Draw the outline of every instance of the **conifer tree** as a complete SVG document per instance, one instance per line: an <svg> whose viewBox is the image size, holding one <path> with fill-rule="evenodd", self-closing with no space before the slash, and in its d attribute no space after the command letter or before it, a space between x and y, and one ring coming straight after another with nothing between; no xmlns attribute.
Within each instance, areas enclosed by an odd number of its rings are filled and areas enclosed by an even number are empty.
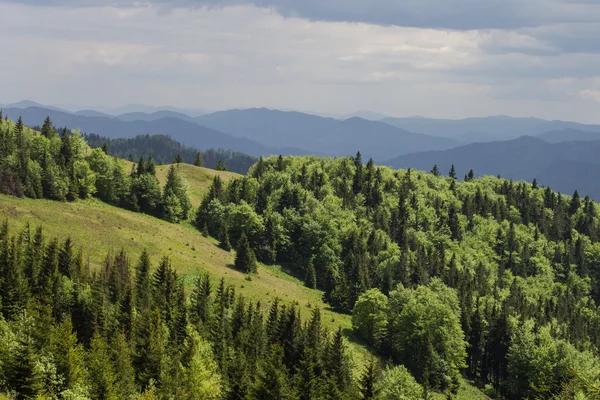
<svg viewBox="0 0 600 400"><path fill-rule="evenodd" d="M227 168L223 160L218 160L216 166L216 170L219 171L227 171Z"/></svg>
<svg viewBox="0 0 600 400"><path fill-rule="evenodd" d="M317 285L317 281L316 272L314 265L314 256L309 259L309 261L306 270L305 284L308 288L315 289L316 289Z"/></svg>
<svg viewBox="0 0 600 400"><path fill-rule="evenodd" d="M202 155L200 152L196 152L196 157L194 163L194 165L198 167L202 167L203 166L203 162Z"/></svg>
<svg viewBox="0 0 600 400"><path fill-rule="evenodd" d="M451 168L449 173L449 177L453 179L454 180L456 180L456 173L455 168L453 163L451 166Z"/></svg>
<svg viewBox="0 0 600 400"><path fill-rule="evenodd" d="M435 164L430 172L435 176L440 176L440 172L438 167L437 164Z"/></svg>
<svg viewBox="0 0 600 400"><path fill-rule="evenodd" d="M238 242L237 249L236 248L235 267L239 270L248 273L256 273L257 269L256 260L254 252L250 247L248 240L245 234L242 234L242 236Z"/></svg>
<svg viewBox="0 0 600 400"><path fill-rule="evenodd" d="M228 252L231 251L231 245L229 239L228 231L225 225L223 225L220 232L219 237L219 247L224 250Z"/></svg>
<svg viewBox="0 0 600 400"><path fill-rule="evenodd" d="M40 131L42 136L43 136L49 139L55 136L56 134L51 120L49 116L48 115L45 119Z"/></svg>
<svg viewBox="0 0 600 400"><path fill-rule="evenodd" d="M176 164L184 163L183 162L183 160L180 153L178 153L174 159L173 163Z"/></svg>
<svg viewBox="0 0 600 400"><path fill-rule="evenodd" d="M156 174L155 164L152 155L152 153L149 153L148 156L146 164L146 173L151 174L149 175L155 176Z"/></svg>

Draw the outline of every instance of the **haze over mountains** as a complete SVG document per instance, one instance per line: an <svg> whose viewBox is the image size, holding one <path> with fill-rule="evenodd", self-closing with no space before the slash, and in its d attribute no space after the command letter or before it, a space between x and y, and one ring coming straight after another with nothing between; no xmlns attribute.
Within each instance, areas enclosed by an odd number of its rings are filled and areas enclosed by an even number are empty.
<svg viewBox="0 0 600 400"><path fill-rule="evenodd" d="M411 167L428 171L436 163L445 174L453 163L461 176L473 168L477 176L488 174L531 181L535 178L542 184L562 192L571 193L576 189L600 200L600 185L595 184L596 171L600 170L597 154L600 150L600 125L588 125L566 121L550 121L534 118L517 118L498 116L458 120L436 119L421 117L393 118L376 113L363 111L336 117L321 116L293 111L282 111L263 108L227 110L204 114L200 112L168 107L133 105L111 109L128 112L113 115L108 112L88 109L73 112L28 101L1 106L5 114L13 118L22 117L26 125L41 125L48 114L57 127L79 128L85 133L94 133L112 138L129 138L141 134L165 134L182 143L199 149L220 148L246 153L255 156L274 154L293 155L312 154L334 156L344 156L361 151L365 159L372 157L375 161L400 168Z"/></svg>
<svg viewBox="0 0 600 400"><path fill-rule="evenodd" d="M549 143L539 138L528 136L524 136L512 140L469 144L445 151L435 151L415 153L395 158L384 163L395 168L412 168L429 171L437 164L442 174L447 174L453 164L459 178L473 169L476 176L497 175L510 179L532 181L536 179L541 184L563 193L571 194L578 189L582 195L588 195L596 200L600 199L600 182L597 178L600 172L600 141L573 141L557 143Z"/></svg>

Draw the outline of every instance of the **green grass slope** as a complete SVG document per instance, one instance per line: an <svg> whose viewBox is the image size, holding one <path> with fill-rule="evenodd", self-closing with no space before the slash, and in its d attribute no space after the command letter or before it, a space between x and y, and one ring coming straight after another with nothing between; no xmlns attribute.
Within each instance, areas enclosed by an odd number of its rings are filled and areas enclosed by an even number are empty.
<svg viewBox="0 0 600 400"><path fill-rule="evenodd" d="M93 267L99 266L108 252L117 252L123 247L135 263L144 248L150 253L153 262L156 266L162 256L169 256L174 266L189 286L200 271L206 271L217 280L224 276L227 283L235 285L238 291L249 297L267 303L278 297L286 303L298 302L304 316L310 315L310 308L320 307L324 314L324 321L331 326L351 327L350 317L329 311L321 299L321 293L304 287L302 282L281 271L279 267L259 266L258 276L252 276L251 281L246 280L247 275L233 269L235 252L226 252L219 248L216 241L202 237L196 229L189 225L174 224L143 214L135 213L108 205L96 199L67 203L44 200L20 199L0 194L0 220L8 218L11 229L20 231L28 222L32 227L43 226L46 237L58 237L63 240L69 236L80 246Z"/></svg>
<svg viewBox="0 0 600 400"><path fill-rule="evenodd" d="M190 164L185 164L181 163L176 166L182 179L188 185L188 194L194 207L198 207L201 201L209 187L215 175L218 175L225 182L232 178L240 176L239 174L226 171L219 171L202 167L198 167ZM156 167L156 176L162 186L166 183L167 175L171 165L161 165Z"/></svg>

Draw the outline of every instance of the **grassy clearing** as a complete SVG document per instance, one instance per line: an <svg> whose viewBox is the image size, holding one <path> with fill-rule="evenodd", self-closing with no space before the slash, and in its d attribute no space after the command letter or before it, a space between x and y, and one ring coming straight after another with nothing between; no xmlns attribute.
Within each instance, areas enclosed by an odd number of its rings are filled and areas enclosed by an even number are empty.
<svg viewBox="0 0 600 400"><path fill-rule="evenodd" d="M223 181L227 181L232 178L240 175L232 172L224 171L218 171L210 169L182 163L177 166L181 177L188 187L188 194L194 207L198 207L201 201L209 187L215 175L220 176ZM161 185L165 185L168 172L171 165L161 165L156 167L156 175Z"/></svg>

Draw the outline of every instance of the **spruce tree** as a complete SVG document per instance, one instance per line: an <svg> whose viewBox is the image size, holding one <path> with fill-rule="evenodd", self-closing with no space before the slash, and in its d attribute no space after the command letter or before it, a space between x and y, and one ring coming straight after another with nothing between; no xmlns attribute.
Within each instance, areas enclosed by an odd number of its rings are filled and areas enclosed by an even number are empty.
<svg viewBox="0 0 600 400"><path fill-rule="evenodd" d="M308 288L315 289L316 289L317 285L316 271L314 265L314 257L315 256L311 257L306 268L305 284Z"/></svg>
<svg viewBox="0 0 600 400"><path fill-rule="evenodd" d="M435 176L440 176L440 172L438 167L437 164L435 164L430 172Z"/></svg>
<svg viewBox="0 0 600 400"><path fill-rule="evenodd" d="M235 267L239 270L248 273L256 273L257 269L256 260L254 252L251 248L248 240L245 234L242 234L237 246L236 252L235 263Z"/></svg>
<svg viewBox="0 0 600 400"><path fill-rule="evenodd" d="M224 250L228 252L231 251L231 245L229 239L228 230L224 224L221 228L219 236L219 247Z"/></svg>
<svg viewBox="0 0 600 400"><path fill-rule="evenodd" d="M227 168L223 160L218 160L216 166L216 170L219 171L227 171Z"/></svg>
<svg viewBox="0 0 600 400"><path fill-rule="evenodd" d="M456 178L456 173L455 168L453 163L451 166L451 168L449 173L449 177L455 180Z"/></svg>
<svg viewBox="0 0 600 400"><path fill-rule="evenodd" d="M202 167L203 166L203 162L202 155L200 152L196 152L196 157L194 163L194 165L198 167Z"/></svg>
<svg viewBox="0 0 600 400"><path fill-rule="evenodd" d="M56 135L52 122L49 116L47 116L41 128L41 135L49 139Z"/></svg>

